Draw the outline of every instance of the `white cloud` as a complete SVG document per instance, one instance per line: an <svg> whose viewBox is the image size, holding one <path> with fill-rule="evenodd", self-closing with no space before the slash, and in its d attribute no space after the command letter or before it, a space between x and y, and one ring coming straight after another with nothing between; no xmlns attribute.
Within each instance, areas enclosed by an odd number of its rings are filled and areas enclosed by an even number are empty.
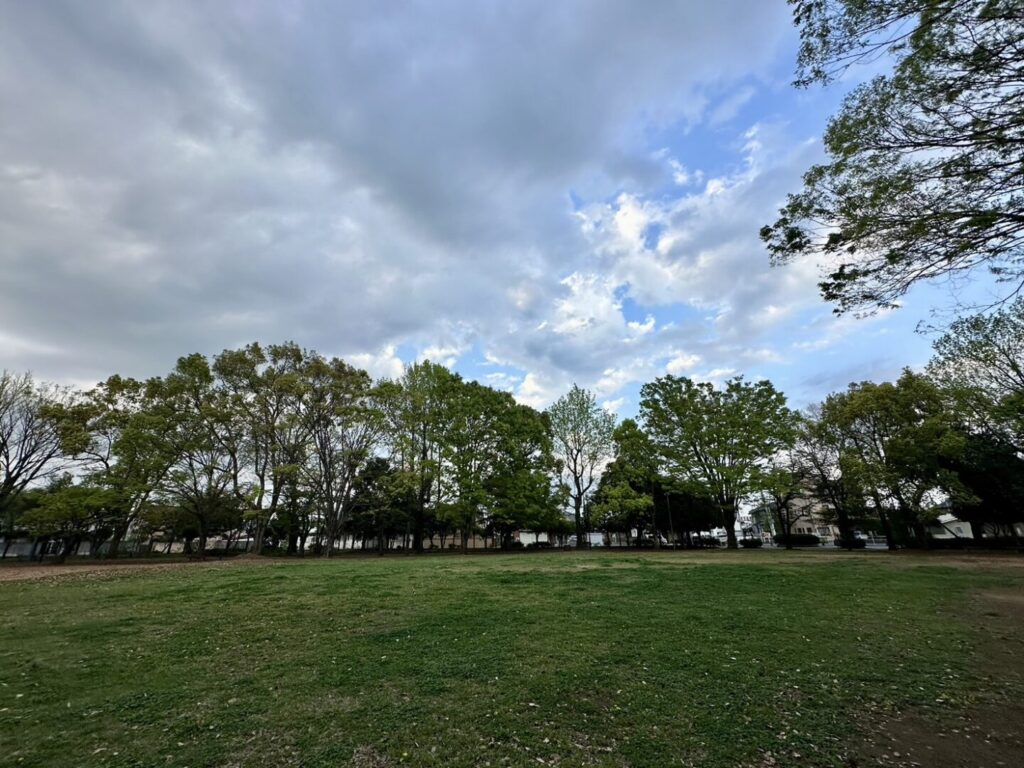
<svg viewBox="0 0 1024 768"><path fill-rule="evenodd" d="M403 374L405 365L401 359L396 355L395 345L388 345L376 353L357 353L345 355L345 359L354 365L364 369L375 379L384 378L396 379Z"/></svg>
<svg viewBox="0 0 1024 768"><path fill-rule="evenodd" d="M601 405L608 413L617 414L626 401L624 397L603 401Z"/></svg>
<svg viewBox="0 0 1024 768"><path fill-rule="evenodd" d="M4 364L64 380L98 380L115 371L140 376L163 373L184 353L289 339L346 358L377 376L401 375L399 349L480 375L532 405L545 406L575 381L629 407L629 387L666 371L689 374L784 364L778 334L789 333L802 345L841 336L829 320L807 328L805 313L818 302L814 264L771 271L756 233L821 149L778 121L763 120L743 131L736 116L748 114L754 78L792 63L779 52L794 40L786 5L730 0L709 4L650 1L641 14L628 4L515 2L496 16L489 7L442 1L385 10L375 4L203 3L12 4L0 29L0 108L19 117L0 130L0 346ZM717 144L690 149L687 138L709 123Z"/></svg>
<svg viewBox="0 0 1024 768"><path fill-rule="evenodd" d="M668 361L665 367L666 372L673 375L679 375L687 372L693 369L701 360L700 355L689 354L679 354Z"/></svg>

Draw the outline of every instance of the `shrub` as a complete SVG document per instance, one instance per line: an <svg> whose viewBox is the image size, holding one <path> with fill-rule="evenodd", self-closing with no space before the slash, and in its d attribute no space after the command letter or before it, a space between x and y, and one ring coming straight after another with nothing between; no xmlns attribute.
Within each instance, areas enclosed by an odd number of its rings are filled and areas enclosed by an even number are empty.
<svg viewBox="0 0 1024 768"><path fill-rule="evenodd" d="M788 541L789 545L794 546L816 546L820 544L820 539L817 535L800 533L789 534ZM782 534L778 534L773 537L774 542L778 545L783 546L787 545L787 537Z"/></svg>
<svg viewBox="0 0 1024 768"><path fill-rule="evenodd" d="M696 536L692 538L693 546L701 548L715 548L720 546L721 544L720 540L716 537L710 536Z"/></svg>
<svg viewBox="0 0 1024 768"><path fill-rule="evenodd" d="M549 541L535 541L537 542L532 542L526 545L526 549L549 549L553 547L553 544Z"/></svg>
<svg viewBox="0 0 1024 768"><path fill-rule="evenodd" d="M1015 550L1024 548L1024 540L1006 536L986 537L976 539L967 537L953 538L929 538L929 548L942 550L959 549ZM916 541L908 542L908 546L920 547L920 543Z"/></svg>
<svg viewBox="0 0 1024 768"><path fill-rule="evenodd" d="M744 548L759 548L763 546L763 541L760 539L745 538L740 540L740 546Z"/></svg>
<svg viewBox="0 0 1024 768"><path fill-rule="evenodd" d="M837 547L847 549L864 549L866 546L866 540L862 538L851 536L852 537L840 538L836 538L833 544Z"/></svg>

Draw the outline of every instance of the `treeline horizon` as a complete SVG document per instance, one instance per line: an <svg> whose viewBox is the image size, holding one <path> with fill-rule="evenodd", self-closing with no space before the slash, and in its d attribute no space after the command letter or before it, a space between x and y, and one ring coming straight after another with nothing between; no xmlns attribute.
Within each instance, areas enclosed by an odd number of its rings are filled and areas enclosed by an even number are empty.
<svg viewBox="0 0 1024 768"><path fill-rule="evenodd" d="M741 504L760 500L756 513L789 540L795 523L810 509L840 530L836 545L854 547L856 530L878 530L891 546L930 546L929 528L943 510L972 525L974 538L1016 539L1024 491L1024 299L996 313L960 319L935 344L935 355L923 373L906 369L896 382L858 382L797 413L771 382L732 378L721 386L666 374L642 386L638 417L620 422L577 385L543 412L429 361L410 364L399 378L373 381L367 372L291 342L183 356L168 374L143 380L113 375L89 391L36 383L30 375L3 372L0 384L0 528L7 549L17 537L57 543L61 560L87 541L92 553L117 557L125 540L182 541L186 552L203 553L212 537L244 538L251 550L332 555L343 541L373 541L379 549L398 537L413 550L467 544L479 534L508 549L516 531L532 531L584 546L589 531L620 532L646 540L693 546L693 534L724 527L729 548L738 546L735 525Z"/></svg>

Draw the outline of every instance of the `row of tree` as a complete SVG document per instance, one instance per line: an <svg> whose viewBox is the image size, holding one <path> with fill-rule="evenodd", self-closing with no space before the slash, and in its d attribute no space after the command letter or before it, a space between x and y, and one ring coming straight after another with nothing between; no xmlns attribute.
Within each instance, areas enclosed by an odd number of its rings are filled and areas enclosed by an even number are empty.
<svg viewBox="0 0 1024 768"><path fill-rule="evenodd" d="M95 552L103 545L115 557L128 533L147 532L182 538L202 551L211 535L227 533L245 537L258 552L267 546L330 553L345 533L384 542L402 531L413 548L460 532L463 542L482 525L506 541L519 528L559 529L557 488L550 483L553 466L550 432L545 416L504 393L463 379L445 368L428 362L411 365L399 380L374 383L365 372L290 344L262 347L254 344L207 359L199 354L183 357L168 376L142 381L113 376L87 393L33 386L30 377L4 374L0 389L4 401L13 403L3 435L4 483L1 499L7 537L19 530L60 540L66 553L87 539ZM22 491L49 478L49 488L26 496ZM6 461L9 452L21 452L21 461Z"/></svg>
<svg viewBox="0 0 1024 768"><path fill-rule="evenodd" d="M737 378L721 388L667 376L643 387L640 414L645 430L628 420L615 431L615 459L607 468L595 498L602 525L620 529L687 530L701 527L660 513L667 488L686 493L689 514L724 527L733 547L736 504L761 496L769 501L760 508L774 516L775 527L788 541L794 524L813 510L816 517L836 523L841 545L853 546L855 530L880 529L892 547L903 545L929 546L929 529L946 511L971 525L973 537L1018 537L1014 525L1024 521L1024 298L1002 311L960 319L935 343L935 354L924 374L906 370L895 383L855 383L799 414L787 409L783 397L767 382L748 384Z"/></svg>
<svg viewBox="0 0 1024 768"><path fill-rule="evenodd" d="M68 554L83 544L116 557L126 538L185 542L186 550L204 551L212 535L249 548L330 554L345 542L420 549L467 544L479 534L506 548L517 531L530 530L562 539L574 530L580 547L591 530L623 533L632 540L691 542L691 534L724 528L729 547L737 546L736 519L742 505L761 498L783 536L809 508L838 526L840 542L852 546L855 531L877 527L892 545L928 545L928 529L944 510L973 525L975 536L1014 533L1024 493L1024 299L1001 312L959 320L936 344L936 354L925 373L906 371L895 383L857 383L799 414L770 382L733 379L720 386L667 375L642 386L639 419L617 422L590 393L575 386L543 413L516 402L510 394L470 381L432 362L412 364L399 379L374 382L365 372L290 344L225 351L211 360L197 354L182 358L168 375L143 381L113 376L88 392L34 384L30 376L5 373L0 378L0 517L6 547L18 535L30 535Z"/></svg>

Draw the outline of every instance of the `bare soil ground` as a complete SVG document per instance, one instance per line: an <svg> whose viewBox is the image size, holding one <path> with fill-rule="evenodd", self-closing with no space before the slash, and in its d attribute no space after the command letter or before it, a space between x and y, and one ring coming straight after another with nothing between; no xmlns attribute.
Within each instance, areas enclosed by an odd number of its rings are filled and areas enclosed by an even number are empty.
<svg viewBox="0 0 1024 768"><path fill-rule="evenodd" d="M240 567L276 562L268 558L242 556L220 560L214 558L194 561L182 560L167 561L153 560L116 560L112 561L96 560L60 564L50 563L22 563L0 566L0 582L35 580L87 578L98 578L135 575L145 573L180 570L192 568L207 568Z"/></svg>
<svg viewBox="0 0 1024 768"><path fill-rule="evenodd" d="M1018 768L1024 764L1024 701L1009 701L999 691L1007 682L1014 683L1016 691L1024 681L1024 590L999 590L980 593L958 618L969 623L977 638L975 648L976 661L994 682L989 689L980 693L956 719L940 718L927 711L909 711L897 717L863 724L866 736L855 746L850 762L851 767L885 766L896 768L1002 768Z"/></svg>
<svg viewBox="0 0 1024 768"><path fill-rule="evenodd" d="M615 548L589 551L594 561L579 563L575 567L581 569L601 566L601 558L611 554L647 558L660 564L685 566L732 563L752 564L759 561L779 565L801 565L810 561L869 561L884 557L888 566L907 567L937 566L980 571L997 571L1009 569L1024 569L1024 556L1015 553L971 552L967 553L904 551L893 553L883 551L843 552L824 548L787 550L771 549L748 551L698 550L632 550ZM0 582L94 576L98 577L127 576L139 573L191 568L238 567L286 563L294 564L324 562L321 557L281 558L245 554L222 559L211 557L204 560L158 559L117 560L113 561L85 559L58 564L50 562L12 562L0 564ZM513 553L504 566L510 570L533 569L540 563L556 561L565 553L556 551ZM378 555L372 552L350 552L337 557L338 562L363 557L376 559ZM448 552L427 553L427 557L466 559L466 554ZM412 556L408 554L390 554L385 557L403 558ZM493 556L474 553L468 558ZM629 563L618 563L616 567L629 567Z"/></svg>

